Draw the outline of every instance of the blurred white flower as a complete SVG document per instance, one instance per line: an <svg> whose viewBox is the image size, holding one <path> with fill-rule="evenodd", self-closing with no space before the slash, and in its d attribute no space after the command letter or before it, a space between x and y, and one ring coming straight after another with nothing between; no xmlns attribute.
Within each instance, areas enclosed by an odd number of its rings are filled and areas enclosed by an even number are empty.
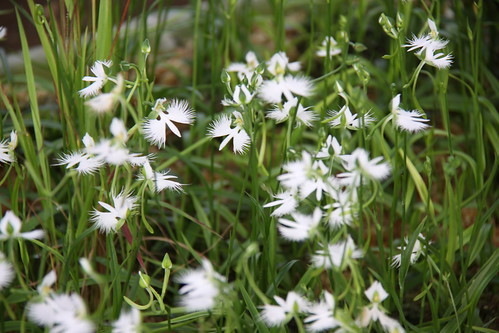
<svg viewBox="0 0 499 333"><path fill-rule="evenodd" d="M0 240L12 239L16 238L33 239L40 239L44 237L44 230L35 230L28 232L21 233L21 221L13 212L9 210L4 215L0 222Z"/></svg>
<svg viewBox="0 0 499 333"><path fill-rule="evenodd" d="M327 57L328 53L328 47L329 49L329 56L332 57L341 53L342 51L335 39L331 36L326 36L323 41L321 45L316 53L317 57Z"/></svg>
<svg viewBox="0 0 499 333"><path fill-rule="evenodd" d="M329 269L333 267L338 268L344 267L346 263L353 259L357 259L362 257L362 251L356 249L356 246L352 238L349 235L346 241L342 241L324 246L324 249L316 251L315 255L313 255L311 259L312 263L315 267L324 267L325 269Z"/></svg>
<svg viewBox="0 0 499 333"><path fill-rule="evenodd" d="M179 294L182 295L180 302L181 306L186 307L187 311L191 312L203 310L208 310L214 308L217 304L217 298L220 294L225 292L228 287L226 278L215 271L214 270L210 262L205 258L202 262L202 267L195 269L190 269L179 274L176 279L177 282L184 285L179 290Z"/></svg>
<svg viewBox="0 0 499 333"><path fill-rule="evenodd" d="M0 250L0 290L1 290L10 285L15 275L14 274L14 269L12 265L9 261L7 261L4 254Z"/></svg>
<svg viewBox="0 0 499 333"><path fill-rule="evenodd" d="M109 78L104 69L104 66L108 68L112 67L112 61L103 61L97 60L91 68L91 72L96 76L94 77L90 76L86 76L81 80L89 82L94 82L87 87L80 90L79 93L81 97L88 97L97 95L100 91Z"/></svg>
<svg viewBox="0 0 499 333"><path fill-rule="evenodd" d="M128 310L122 310L119 317L112 325L113 326L112 333L138 333L142 332L141 327L141 322L140 311L133 307Z"/></svg>
<svg viewBox="0 0 499 333"><path fill-rule="evenodd" d="M369 111L365 113L362 117L357 118L358 114L352 114L352 113L347 105L345 105L338 111L329 111L328 116L333 119L328 124L333 128L346 128L352 130L356 130L365 127L369 126L375 119Z"/></svg>
<svg viewBox="0 0 499 333"><path fill-rule="evenodd" d="M303 107L302 103L298 103L298 98L295 97L285 102L283 106L277 104L274 109L266 113L266 117L273 119L278 123L282 122L289 119L291 114L291 110L295 107L295 118L299 121L297 124L303 123L305 125L309 127L312 126L312 122L317 119L316 114L308 108Z"/></svg>
<svg viewBox="0 0 499 333"><path fill-rule="evenodd" d="M274 296L274 299L278 305L271 305L267 304L262 307L263 309L260 315L261 320L264 321L266 325L272 327L279 326L285 323L292 315L308 311L309 306L308 301L296 292L291 291L287 295L286 300L278 296Z"/></svg>
<svg viewBox="0 0 499 333"><path fill-rule="evenodd" d="M52 287L55 283L57 279L57 276L55 270L51 270L50 272L46 274L42 280L42 282L38 285L37 290L40 296L45 297L49 295L49 294L53 292Z"/></svg>
<svg viewBox="0 0 499 333"><path fill-rule="evenodd" d="M281 206L274 210L270 215L276 217L289 214L295 211L297 206L298 206L298 202L296 198L296 191L291 190L283 192L273 195L277 200L267 203L262 207L267 208L277 206Z"/></svg>
<svg viewBox="0 0 499 333"><path fill-rule="evenodd" d="M323 297L320 301L309 306L308 311L311 314L303 320L307 325L306 327L308 331L313 332L318 332L326 330L330 330L335 328L341 326L340 322L334 318L334 314L335 306L335 302L332 294L327 291L323 291Z"/></svg>
<svg viewBox="0 0 499 333"><path fill-rule="evenodd" d="M171 130L176 136L181 137L181 133L174 123L187 124L192 124L196 118L194 112L188 105L187 101L174 99L167 105L169 106L165 108L166 98L162 98L157 100L153 110L154 119L147 119L143 125L144 135L147 140L152 143L161 147L166 145L167 135L167 128Z"/></svg>
<svg viewBox="0 0 499 333"><path fill-rule="evenodd" d="M295 95L299 96L308 97L312 95L313 85L311 81L307 77L287 75L284 77L277 77L272 80L266 80L260 85L258 94L261 99L267 103L276 104L284 102L282 98L284 96L288 102L293 99Z"/></svg>
<svg viewBox="0 0 499 333"><path fill-rule="evenodd" d="M384 289L380 282L375 280L372 284L365 292L366 297L370 300L371 303L380 303L385 300L388 296L388 294Z"/></svg>
<svg viewBox="0 0 499 333"><path fill-rule="evenodd" d="M311 237L316 230L322 218L322 212L320 208L316 207L312 215L307 215L297 212L292 212L291 216L293 220L281 218L277 221L279 222L278 229L283 237L288 240L293 241L303 241Z"/></svg>
<svg viewBox="0 0 499 333"><path fill-rule="evenodd" d="M70 294L58 294L52 293L41 300L29 302L27 309L27 314L29 319L39 325L49 328L50 332L67 333L90 333L95 331L95 326L92 321L88 318L87 310L84 302L80 296L74 293Z"/></svg>
<svg viewBox="0 0 499 333"><path fill-rule="evenodd" d="M357 148L350 155L341 155L342 163L347 172L341 173L337 175L341 185L357 188L361 183L361 179L365 180L369 179L380 180L387 178L389 175L391 170L390 166L387 162L382 163L383 157L379 156L369 161L369 153L365 150L361 148Z"/></svg>
<svg viewBox="0 0 499 333"><path fill-rule="evenodd" d="M222 141L218 150L222 150L232 139L233 141L233 151L240 154L244 153L246 149L250 144L250 137L244 129L244 121L240 112L235 111L232 113L232 117L228 115L223 115L219 118L212 122L208 130L208 135L213 138L218 137L226 136ZM234 117L234 120L231 118Z"/></svg>
<svg viewBox="0 0 499 333"><path fill-rule="evenodd" d="M275 76L282 75L288 70L294 72L301 70L301 66L299 62L289 62L287 55L283 52L279 52L274 54L268 62L267 60L267 69L271 74Z"/></svg>
<svg viewBox="0 0 499 333"><path fill-rule="evenodd" d="M333 190L329 192L331 197L336 201L332 203L324 206L325 216L328 220L329 224L332 228L338 229L344 225L351 225L359 210L354 206L356 202L356 192L347 190Z"/></svg>
<svg viewBox="0 0 499 333"><path fill-rule="evenodd" d="M332 156L338 156L340 155L342 151L342 147L339 143L337 139L331 135L328 135L328 136L320 151L316 154L316 158L329 158Z"/></svg>
<svg viewBox="0 0 499 333"><path fill-rule="evenodd" d="M164 189L168 189L176 191L182 191L182 184L173 180L178 178L177 177L168 173L168 171L159 172L155 172L152 168L148 161L143 164L144 172L138 176L138 180L145 180L152 181L154 185L155 192L160 192L164 190Z"/></svg>
<svg viewBox="0 0 499 333"><path fill-rule="evenodd" d="M90 109L99 114L110 112L112 111L121 94L123 90L124 84L124 79L122 75L118 73L117 79L117 83L110 93L102 93L85 102L85 103Z"/></svg>
<svg viewBox="0 0 499 333"><path fill-rule="evenodd" d="M133 210L137 207L136 201L138 200L137 197L132 196L123 191L117 195L112 195L114 207L104 202L100 201L99 200L99 204L108 211L101 212L95 209L92 213L91 221L96 224L97 228L99 228L101 232L108 234L112 231L116 231L116 229L120 221L126 219L127 215Z"/></svg>
<svg viewBox="0 0 499 333"><path fill-rule="evenodd" d="M250 51L245 56L246 63L231 63L226 69L227 72L236 72L240 80L242 80L246 77L250 82L255 70L259 64L258 60L254 52Z"/></svg>
<svg viewBox="0 0 499 333"><path fill-rule="evenodd" d="M426 246L421 243L420 239L425 240L425 237L420 233L415 241L414 245L412 249L409 257L409 261L411 265L417 262L419 258L422 254L424 255L426 248ZM402 253L396 255L392 257L392 267L400 267L401 263L402 255ZM406 246L402 246L398 248L402 251L406 251ZM405 242L407 245L408 241L407 238L405 238Z"/></svg>

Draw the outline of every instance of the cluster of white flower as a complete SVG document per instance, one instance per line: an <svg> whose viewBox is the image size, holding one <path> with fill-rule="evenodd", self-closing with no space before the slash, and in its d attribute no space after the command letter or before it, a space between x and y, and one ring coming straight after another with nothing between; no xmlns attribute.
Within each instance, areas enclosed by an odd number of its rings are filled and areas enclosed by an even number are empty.
<svg viewBox="0 0 499 333"><path fill-rule="evenodd" d="M246 63L233 63L227 67L224 79L230 96L225 98L221 103L231 109L231 113L223 115L213 121L208 130L208 136L213 138L218 137L225 137L221 143L219 149L223 149L232 139L234 153L243 154L252 142L248 131L254 124L254 117L252 110L265 108L268 103L274 107L266 113L266 117L274 120L278 123L286 121L292 118L298 120L297 124L303 124L310 127L317 117L308 107L304 107L299 101L297 97L308 97L312 95L313 86L310 80L304 76L291 74L300 70L301 66L299 62L290 62L284 51L273 55L270 60L265 63L259 64L257 57L253 52L247 52L246 57ZM239 81L235 85L233 89L230 83L229 72L235 72ZM248 106L253 103L253 107Z"/></svg>
<svg viewBox="0 0 499 333"><path fill-rule="evenodd" d="M56 283L57 277L56 273L53 269L43 278L37 289L38 295L29 302L27 308L27 314L29 319L36 324L50 329L51 332L66 332L89 333L95 332L96 326L91 319L84 301L81 296L75 293L64 294L56 293L51 287ZM141 322L139 310L132 308L130 311L122 310L120 316L112 325L112 333L137 333L141 332L140 328Z"/></svg>
<svg viewBox="0 0 499 333"><path fill-rule="evenodd" d="M86 133L82 141L85 147L81 150L68 154L62 155L56 165L67 165L67 169L77 166L75 169L79 174L92 174L105 164L117 166L128 164L135 166L143 166L148 160L148 158L139 153L132 153L126 147L126 143L128 139L128 135L123 121L117 118L113 118L110 127L110 131L113 135L113 139L103 139L96 143L90 135Z"/></svg>

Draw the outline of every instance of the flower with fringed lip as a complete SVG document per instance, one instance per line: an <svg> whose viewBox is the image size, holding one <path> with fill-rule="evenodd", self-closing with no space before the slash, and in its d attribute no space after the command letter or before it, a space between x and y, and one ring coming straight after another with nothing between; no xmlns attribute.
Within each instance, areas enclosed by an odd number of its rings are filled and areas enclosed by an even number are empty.
<svg viewBox="0 0 499 333"><path fill-rule="evenodd" d="M292 241L303 241L307 239L312 236L316 231L318 226L321 221L322 217L322 212L320 208L316 207L311 215L301 214L303 213L295 212L291 213L292 220L284 218L280 218L278 221L279 223L278 228L282 236L286 239Z"/></svg>
<svg viewBox="0 0 499 333"><path fill-rule="evenodd" d="M0 240L13 239L17 238L30 239L39 239L43 238L45 234L43 230L35 230L28 232L21 232L21 221L13 212L8 210L0 221Z"/></svg>
<svg viewBox="0 0 499 333"><path fill-rule="evenodd" d="M292 291L287 294L287 295L285 300L278 296L274 296L274 299L277 305L264 304L263 309L260 314L261 320L268 326L272 327L279 326L285 323L294 314L305 312L309 309L309 304L307 300L296 292Z"/></svg>
<svg viewBox="0 0 499 333"><path fill-rule="evenodd" d="M181 137L181 134L175 123L184 124L192 124L195 119L195 115L193 111L185 100L181 100L173 99L166 108L164 104L168 101L165 97L157 100L152 110L153 112L154 119L147 119L143 126L144 135L147 140L161 148L161 147L166 145L167 135L166 129L170 129L176 136Z"/></svg>
<svg viewBox="0 0 499 333"><path fill-rule="evenodd" d="M95 325L88 317L87 308L81 296L75 293L67 294L59 294L51 293L45 297L40 301L33 301L28 304L27 311L27 317L38 325L47 327L52 332L90 333L95 331Z"/></svg>
<svg viewBox="0 0 499 333"><path fill-rule="evenodd" d="M14 273L14 269L12 265L9 261L7 261L4 254L0 250L0 290L1 290L8 286L12 281L15 275Z"/></svg>
<svg viewBox="0 0 499 333"><path fill-rule="evenodd" d="M272 80L266 80L260 85L258 94L261 99L267 103L276 104L284 102L283 97L288 101L292 100L296 96L308 97L312 95L313 85L309 78L303 76L299 76L287 75L283 77L277 77Z"/></svg>
<svg viewBox="0 0 499 333"><path fill-rule="evenodd" d="M138 180L143 180L152 181L154 186L154 190L159 193L165 189L169 189L175 191L182 191L182 184L173 180L178 178L174 175L170 175L168 171L157 172L153 170L148 160L143 166L144 172L138 176Z"/></svg>
<svg viewBox="0 0 499 333"><path fill-rule="evenodd" d="M397 94L390 102L392 115L391 115L400 129L405 130L411 132L418 132L424 130L430 126L426 124L430 120L423 118L423 114L416 110L408 111L405 110L400 107L400 103L401 95Z"/></svg>
<svg viewBox="0 0 499 333"><path fill-rule="evenodd" d="M308 312L311 314L303 320L307 325L307 330L311 332L318 332L335 328L341 326L341 323L334 317L335 303L333 295L327 291L324 291L322 298L318 303L311 304L308 309Z"/></svg>
<svg viewBox="0 0 499 333"><path fill-rule="evenodd" d="M312 126L312 122L317 119L316 114L307 107L303 107L302 103L298 103L298 98L295 97L285 102L283 106L278 105L272 110L267 112L266 117L273 119L278 123L282 122L289 119L291 114L292 109L295 108L295 119L298 120L297 124L303 124L308 127Z"/></svg>
<svg viewBox="0 0 499 333"><path fill-rule="evenodd" d="M132 196L124 191L122 191L117 195L112 195L113 206L99 200L99 204L108 211L101 212L95 209L92 213L91 221L95 223L99 230L108 234L112 231L116 231L116 230L122 220L123 221L127 218L128 214L136 208L137 197Z"/></svg>
<svg viewBox="0 0 499 333"><path fill-rule="evenodd" d="M339 111L329 111L328 116L333 119L328 124L333 128L346 128L352 130L357 130L361 128L369 126L375 119L369 111L364 114L360 117L358 117L358 114L353 114L348 106L344 105Z"/></svg>
<svg viewBox="0 0 499 333"><path fill-rule="evenodd" d="M295 211L298 205L298 201L296 197L297 195L296 190L288 190L274 195L275 201L269 202L262 207L267 208L276 206L280 206L274 210L271 214L271 216L279 217L288 214L290 214Z"/></svg>
<svg viewBox="0 0 499 333"><path fill-rule="evenodd" d="M97 60L91 68L91 72L95 75L95 77L91 76L86 76L81 80L88 82L94 82L87 87L80 90L79 93L81 97L88 97L97 95L100 91L109 78L104 69L104 66L108 68L112 66L112 60L105 61Z"/></svg>
<svg viewBox="0 0 499 333"><path fill-rule="evenodd" d="M357 250L356 246L352 238L349 235L346 240L342 241L332 244L323 245L323 249L316 251L315 255L312 256L312 262L313 266L318 267L322 267L326 269L329 269L333 267L337 268L341 268L348 264L352 259L356 259L361 258L363 254L361 250Z"/></svg>
<svg viewBox="0 0 499 333"><path fill-rule="evenodd" d="M233 143L233 151L240 154L244 153L251 141L249 136L244 128L244 121L241 113L237 111L233 111L232 116L224 115L212 122L208 131L208 135L213 138L225 136L220 145L219 150L222 150L232 139Z"/></svg>
<svg viewBox="0 0 499 333"><path fill-rule="evenodd" d="M112 328L112 333L138 333L142 332L141 327L141 320L140 311L133 307L128 310L122 310L119 317L112 325L113 329Z"/></svg>
<svg viewBox="0 0 499 333"><path fill-rule="evenodd" d="M18 140L17 133L16 131L11 131L10 138L10 142L8 143L7 144L7 140L3 141L0 141L0 163L11 163L15 161L14 149L17 147Z"/></svg>
<svg viewBox="0 0 499 333"><path fill-rule="evenodd" d="M408 51L417 50L415 54L423 60L427 64L442 69L450 67L452 63L453 54L445 54L437 51L447 47L448 41L440 38L435 22L429 18L427 22L430 29L429 33L420 37L413 36L413 39L408 40L408 44L403 45L403 47L408 47Z"/></svg>
<svg viewBox="0 0 499 333"><path fill-rule="evenodd" d="M340 185L349 186L353 188L358 188L361 184L361 180L371 179L376 180L381 180L386 178L390 175L391 168L389 164L385 162L382 162L383 157L379 156L369 161L369 153L362 148L357 148L350 154L340 156L343 166L348 171L337 175Z"/></svg>
<svg viewBox="0 0 499 333"><path fill-rule="evenodd" d="M202 267L194 270L190 269L181 273L177 276L176 281L183 285L179 290L179 294L182 295L180 302L181 306L186 307L187 311L191 312L211 309L218 305L217 297L227 291L228 286L226 278L216 272L211 264L207 259L203 259L202 263Z"/></svg>

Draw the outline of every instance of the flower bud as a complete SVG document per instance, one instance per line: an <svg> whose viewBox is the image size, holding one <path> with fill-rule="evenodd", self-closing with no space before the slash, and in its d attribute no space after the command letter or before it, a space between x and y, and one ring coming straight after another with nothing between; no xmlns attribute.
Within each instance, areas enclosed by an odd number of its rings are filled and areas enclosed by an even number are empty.
<svg viewBox="0 0 499 333"><path fill-rule="evenodd" d="M387 35L392 38L397 39L398 33L396 29L394 27L392 22L390 18L388 17L383 13L380 16L378 21Z"/></svg>

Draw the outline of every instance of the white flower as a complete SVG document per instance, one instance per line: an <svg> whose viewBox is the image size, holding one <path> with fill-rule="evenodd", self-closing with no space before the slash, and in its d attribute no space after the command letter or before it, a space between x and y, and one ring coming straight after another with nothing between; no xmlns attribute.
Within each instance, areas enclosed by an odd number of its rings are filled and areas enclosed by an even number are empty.
<svg viewBox="0 0 499 333"><path fill-rule="evenodd" d="M7 28L4 26L0 26L0 40L4 39L6 37L7 33Z"/></svg>
<svg viewBox="0 0 499 333"><path fill-rule="evenodd" d="M249 104L252 100L255 94L256 93L251 93L248 89L245 84L240 84L235 87L232 97L232 99L227 99L227 98L222 101L223 106L239 106L247 104Z"/></svg>
<svg viewBox="0 0 499 333"><path fill-rule="evenodd" d="M148 180L153 182L155 191L160 192L164 190L164 189L168 189L176 191L182 191L182 184L173 180L178 178L173 175L169 175L168 171L160 172L155 172L148 161L143 165L144 169L144 173L138 176L139 180Z"/></svg>
<svg viewBox="0 0 499 333"><path fill-rule="evenodd" d="M453 56L450 54L445 55L444 53L435 53L435 50L427 47L424 59L425 63L438 68L439 69L445 69L450 67L452 63Z"/></svg>
<svg viewBox="0 0 499 333"><path fill-rule="evenodd" d="M339 268L344 267L344 264L349 262L352 259L357 259L362 257L362 250L357 250L354 242L349 235L346 241L341 241L337 243L333 244L329 244L322 250L318 250L312 257L312 264L316 267L323 267L327 269L334 267Z"/></svg>
<svg viewBox="0 0 499 333"><path fill-rule="evenodd" d="M332 156L337 156L341 154L342 150L342 146L341 146L336 138L330 135L328 135L328 136L320 151L316 154L316 158L329 158Z"/></svg>
<svg viewBox="0 0 499 333"><path fill-rule="evenodd" d="M122 120L117 118L113 118L110 127L110 131L113 136L118 140L123 143L125 143L128 139L128 132L123 121Z"/></svg>
<svg viewBox="0 0 499 333"><path fill-rule="evenodd" d="M104 67L105 66L109 68L112 66L112 61L103 61L97 60L91 68L91 71L96 77L88 76L83 77L82 81L93 82L89 86L80 90L79 93L81 97L88 97L97 95L100 91L103 86L108 80L108 76L105 72Z"/></svg>
<svg viewBox="0 0 499 333"><path fill-rule="evenodd" d="M297 206L298 206L298 202L296 198L296 191L291 190L282 192L275 195L274 198L279 199L266 204L262 207L267 208L272 207L280 205L281 206L277 208L272 212L271 216L277 217L289 214L295 211Z"/></svg>
<svg viewBox="0 0 499 333"><path fill-rule="evenodd" d="M38 293L43 297L44 297L48 296L52 291L53 293L52 287L55 283L57 279L57 276L55 270L51 270L48 274L46 274L37 288Z"/></svg>
<svg viewBox="0 0 499 333"><path fill-rule="evenodd" d="M100 94L85 102L86 105L92 110L99 114L108 112L112 111L121 94L123 90L124 84L124 79L122 75L118 73L117 83L110 93L104 93Z"/></svg>
<svg viewBox="0 0 499 333"><path fill-rule="evenodd" d="M281 234L285 239L293 241L302 241L311 237L316 230L322 218L322 212L320 208L316 207L312 215L307 215L296 212L290 213L294 221L288 219L282 218L278 219L279 224L278 228Z"/></svg>
<svg viewBox="0 0 499 333"><path fill-rule="evenodd" d="M335 39L331 36L326 36L323 41L316 54L319 57L327 57L328 53L328 47L329 49L329 56L332 57L341 53L342 51Z"/></svg>
<svg viewBox="0 0 499 333"><path fill-rule="evenodd" d="M401 97L399 93L392 99L390 103L392 116L395 119L397 126L403 130L406 130L412 132L417 132L426 129L430 125L424 124L430 120L421 117L423 116L420 112L416 110L410 111L403 110L400 106L400 99Z"/></svg>
<svg viewBox="0 0 499 333"><path fill-rule="evenodd" d="M15 157L14 150L17 146L18 140L17 134L15 131L11 131L10 137L10 141L8 144L6 140L4 141L0 141L0 163L11 163L15 161Z"/></svg>
<svg viewBox="0 0 499 333"><path fill-rule="evenodd" d="M58 158L58 163L53 165L67 165L66 170L76 165L78 165L75 170L81 174L91 174L95 172L102 166L106 163L99 158L85 153L79 152L68 154L64 154Z"/></svg>
<svg viewBox="0 0 499 333"><path fill-rule="evenodd" d="M174 99L170 103L166 109L163 104L166 102L166 98L157 99L155 106L153 108L154 119L147 119L143 125L144 135L147 140L153 144L155 144L159 147L166 145L167 135L166 129L169 128L176 136L181 137L181 133L174 123L187 124L192 124L196 118L194 112L188 105L187 101Z"/></svg>
<svg viewBox="0 0 499 333"><path fill-rule="evenodd" d="M388 294L384 289L380 282L375 280L372 284L365 292L366 297L370 300L371 303L380 303L385 300L388 296Z"/></svg>
<svg viewBox="0 0 499 333"><path fill-rule="evenodd" d="M295 95L306 97L308 97L312 95L313 86L311 81L307 78L303 76L296 76L288 75L284 77L278 77L273 80L267 80L263 82L259 88L259 95L261 99L268 103L274 104L283 103L283 95L288 101L293 99Z"/></svg>
<svg viewBox="0 0 499 333"><path fill-rule="evenodd" d="M323 207L326 211L325 216L328 220L330 226L337 229L344 225L351 225L353 219L357 216L358 210L355 209L354 205L356 202L356 192L346 190L342 191L338 190L333 190L329 192L330 196L336 201Z"/></svg>
<svg viewBox="0 0 499 333"><path fill-rule="evenodd" d="M202 267L194 270L191 269L184 272L177 276L176 281L184 285L179 289L179 293L182 297L180 302L181 306L186 307L188 312L213 309L217 304L217 296L226 289L227 281L225 277L215 272L211 264L208 260L204 259L202 262Z"/></svg>
<svg viewBox="0 0 499 333"><path fill-rule="evenodd" d="M137 308L132 308L128 311L122 310L119 317L112 325L113 326L112 333L138 333L142 332L141 327L140 328L141 322L140 312Z"/></svg>
<svg viewBox="0 0 499 333"><path fill-rule="evenodd" d="M304 199L309 196L312 192L316 191L316 200L321 201L323 192L328 192L332 186L332 177L327 176L329 170L323 162L318 160L313 160L312 156L307 151L302 151L302 159L287 163L283 166L283 170L287 172L278 176L277 178L286 189L294 190L298 190L301 198Z"/></svg>
<svg viewBox="0 0 499 333"><path fill-rule="evenodd" d="M370 160L368 152L361 148L357 148L349 155L342 155L340 156L343 161L343 165L347 172L341 173L337 176L340 178L340 184L353 187L358 187L361 183L361 179L367 179L381 180L389 176L391 169L389 163L380 163L384 158L380 156Z"/></svg>
<svg viewBox="0 0 499 333"><path fill-rule="evenodd" d="M95 209L92 214L91 221L94 222L101 232L110 233L111 231L115 231L120 221L125 219L130 212L136 208L137 204L136 205L137 198L126 193L123 191L117 195L112 195L114 207L104 202L100 201L99 200L99 204L108 211L101 212Z"/></svg>
<svg viewBox="0 0 499 333"><path fill-rule="evenodd" d="M258 60L254 52L250 51L245 56L246 63L233 63L228 66L226 70L228 72L236 72L241 81L245 76L250 81L256 69L259 64Z"/></svg>
<svg viewBox="0 0 499 333"><path fill-rule="evenodd" d="M90 333L95 331L95 325L89 320L85 304L80 296L76 294L54 294L52 293L38 302L29 302L27 311L29 319L39 325L49 328L51 332L66 333Z"/></svg>
<svg viewBox="0 0 499 333"><path fill-rule="evenodd" d="M273 76L283 75L287 69L294 72L300 70L301 66L299 62L294 62L290 63L287 55L283 52L279 52L274 54L271 59L267 63L267 69Z"/></svg>
<svg viewBox="0 0 499 333"><path fill-rule="evenodd" d="M242 154L250 144L250 137L244 129L244 121L240 112L235 111L231 114L235 118L234 122L231 117L227 115L223 115L212 123L208 131L208 135L213 138L218 137L226 136L222 141L218 150L222 150L232 139L233 141L233 149L234 153ZM231 127L233 123L234 123L234 127Z"/></svg>
<svg viewBox="0 0 499 333"><path fill-rule="evenodd" d="M298 103L298 98L294 97L283 104L282 108L279 104L272 110L265 115L269 118L274 119L278 123L282 122L289 119L292 109L296 108L295 118L302 123L308 127L312 126L312 121L316 120L317 116L311 111L307 108L303 107L302 103Z"/></svg>
<svg viewBox="0 0 499 333"><path fill-rule="evenodd" d="M347 105L345 105L338 111L329 111L328 116L333 119L329 123L330 126L334 128L346 128L352 130L356 130L365 127L369 126L375 119L370 112L365 113L361 118L357 118L358 114L352 114L352 113Z"/></svg>
<svg viewBox="0 0 499 333"><path fill-rule="evenodd" d="M0 240L12 239L16 238L33 239L40 239L44 237L44 230L35 230L28 232L21 233L21 221L13 212L9 210L4 215L0 222Z"/></svg>
<svg viewBox="0 0 499 333"><path fill-rule="evenodd" d="M409 260L409 261L411 265L417 262L419 258L424 252L426 248L426 246L421 243L420 239L424 240L426 238L420 233L415 241L414 245L410 253ZM398 254L392 257L392 267L400 267L401 264L402 254ZM405 246L403 246L398 248L402 250L403 251L407 250ZM406 237L405 239L405 243L409 242L408 241Z"/></svg>
<svg viewBox="0 0 499 333"><path fill-rule="evenodd" d="M262 307L263 309L260 315L261 320L263 320L267 326L273 327L278 326L284 323L288 319L288 315L294 314L307 311L309 306L308 302L300 295L292 291L287 294L286 300L278 296L274 296L274 299L278 305L271 305L267 304Z"/></svg>
<svg viewBox="0 0 499 333"><path fill-rule="evenodd" d="M334 316L335 302L332 294L324 290L323 295L323 299L318 303L313 304L309 307L308 311L311 315L304 319L304 321L307 325L307 330L313 332L318 332L333 329L340 326L340 322L335 319Z"/></svg>
<svg viewBox="0 0 499 333"><path fill-rule="evenodd" d="M10 285L14 277L14 270L12 264L8 261L6 259L4 254L0 251L0 290L1 290Z"/></svg>

